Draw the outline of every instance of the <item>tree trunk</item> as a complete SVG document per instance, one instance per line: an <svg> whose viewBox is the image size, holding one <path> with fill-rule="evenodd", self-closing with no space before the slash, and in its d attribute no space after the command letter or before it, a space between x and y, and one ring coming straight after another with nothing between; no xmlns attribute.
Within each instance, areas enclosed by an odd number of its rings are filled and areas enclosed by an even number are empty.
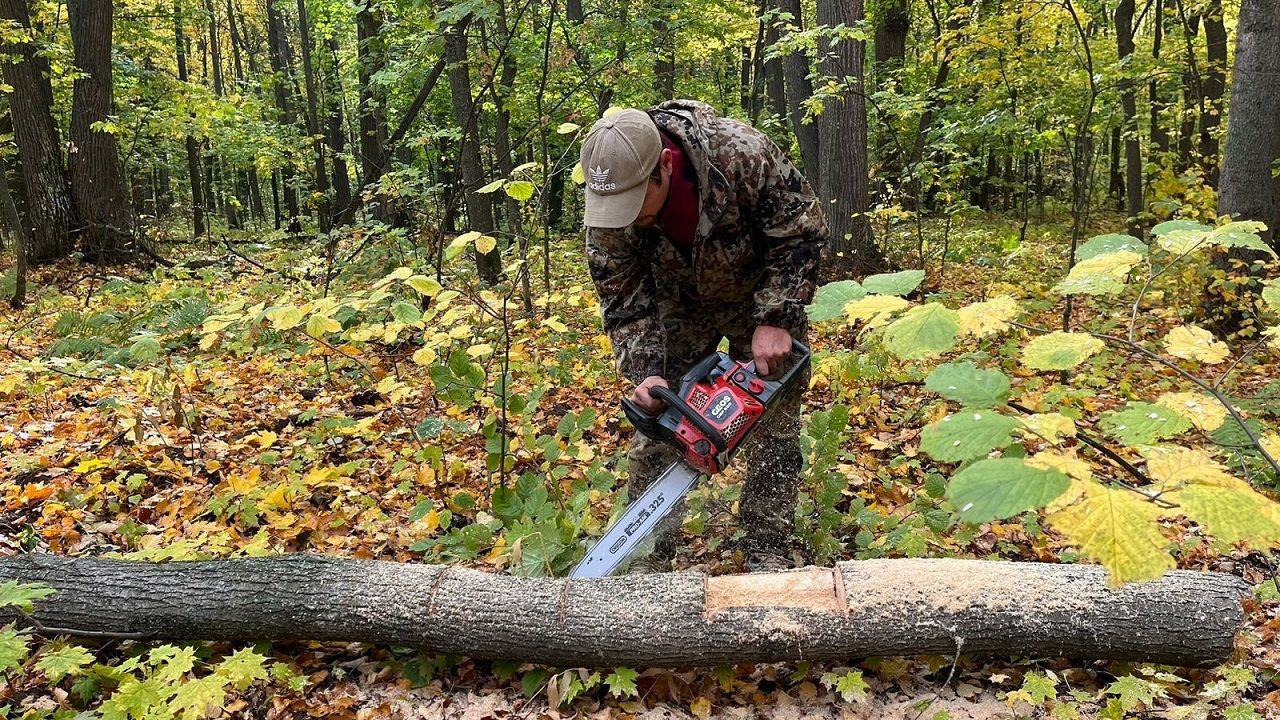
<svg viewBox="0 0 1280 720"><path fill-rule="evenodd" d="M0 579L44 583L59 592L36 604L35 620L50 634L84 632L135 633L157 640L291 640L356 641L422 648L429 652L566 666L713 666L746 662L847 661L872 656L954 653L1129 660L1184 666L1208 666L1228 659L1243 618L1241 598L1248 588L1234 576L1188 571L1173 571L1157 581L1109 589L1105 571L1095 566L943 559L860 561L790 572L708 577L694 571L585 580L515 577L446 566L341 559L302 555L233 560L163 563L21 555L0 561ZM0 621L23 620L9 609L0 609Z"/></svg>
<svg viewBox="0 0 1280 720"><path fill-rule="evenodd" d="M380 178L386 155L384 145L387 138L384 93L375 87L373 78L384 69L386 62L385 47L386 41L382 36L383 16L381 10L370 1L357 13L358 73L360 103L359 120L359 148L361 156L362 185L367 187ZM386 198L380 195L373 209L374 216L385 221L391 217Z"/></svg>
<svg viewBox="0 0 1280 720"><path fill-rule="evenodd" d="M802 102L814 94L811 80L809 58L802 52L793 52L782 59L786 88L786 95L791 124L799 146L804 173L821 196L819 170L819 145L818 126L816 122L805 122L805 111ZM788 34L804 30L801 0L776 0L776 9L788 16L779 21L786 23Z"/></svg>
<svg viewBox="0 0 1280 720"><path fill-rule="evenodd" d="M1179 142L1178 149L1180 168L1184 170L1191 167L1195 148L1195 129L1198 115L1203 113L1203 86L1199 73L1195 45L1195 41L1199 31L1199 15L1193 14L1187 16L1181 0L1175 0L1181 17L1185 49L1186 66L1183 73L1183 106L1182 119L1179 129Z"/></svg>
<svg viewBox="0 0 1280 720"><path fill-rule="evenodd" d="M654 92L659 102L675 98L675 76L676 72L675 59L676 41L674 29L670 26L670 19L673 9L668 1L657 2L653 10L655 17L653 23L654 51Z"/></svg>
<svg viewBox="0 0 1280 720"><path fill-rule="evenodd" d="M352 205L352 196L349 173L345 155L345 137L342 105L342 89L338 53L338 44L336 38L331 37L326 41L331 64L326 73L327 137L333 160L332 183L334 193L335 223L342 224L344 218L349 221L346 209Z"/></svg>
<svg viewBox="0 0 1280 720"><path fill-rule="evenodd" d="M8 299L12 308L19 309L25 306L27 256L30 240L30 234L21 219L10 188L9 171L4 157L0 155L0 201L4 215L6 226L11 229L11 233L14 243L15 265L15 283L13 295Z"/></svg>
<svg viewBox="0 0 1280 720"><path fill-rule="evenodd" d="M763 73L765 85L766 105L770 113L780 119L787 117L787 102L785 94L785 81L782 59L776 57L764 61L763 68ZM766 28L765 39L765 49L770 49L779 41L779 30L776 22L769 22ZM762 11L768 11L768 2L762 5Z"/></svg>
<svg viewBox="0 0 1280 720"><path fill-rule="evenodd" d="M321 199L317 210L321 232L328 232L331 226L332 214L329 172L325 156L325 144L320 126L319 103L319 94L312 54L313 50L311 28L305 0L297 0L298 22L304 80L307 98L306 128L309 136L313 138L314 164L314 173L313 184Z"/></svg>
<svg viewBox="0 0 1280 720"><path fill-rule="evenodd" d="M1154 72L1148 82L1150 122L1150 141L1154 152L1163 154L1169 152L1170 147L1168 134L1161 121L1161 114L1164 108L1163 99L1160 92L1158 76ZM1159 68L1164 30L1164 9L1166 0L1155 0L1153 23L1153 38L1152 51L1153 65Z"/></svg>
<svg viewBox="0 0 1280 720"><path fill-rule="evenodd" d="M909 0L892 0L880 10L880 17L875 27L874 45L876 74L878 82L883 79L884 73L895 67L900 67L905 59L907 37L910 27Z"/></svg>
<svg viewBox="0 0 1280 720"><path fill-rule="evenodd" d="M80 74L74 81L71 140L74 151L69 154L69 167L72 192L85 227L84 240L86 254L91 260L102 263L119 262L128 256L135 231L133 210L119 158L115 134L93 128L94 124L107 121L111 111L113 90L111 59L113 20L113 0L81 0L67 4L76 67Z"/></svg>
<svg viewBox="0 0 1280 720"><path fill-rule="evenodd" d="M819 67L820 74L834 79L846 87L835 100L829 101L819 119L820 146L824 148L841 148L841 152L822 152L819 173L834 250L846 252L854 273L869 274L884 270L887 265L874 240L870 223L865 214L869 208L868 187L868 148L864 74L864 43L850 39L823 43L825 58ZM852 26L863 19L863 0L819 0L817 23L829 27L840 25Z"/></svg>
<svg viewBox="0 0 1280 720"><path fill-rule="evenodd" d="M475 192L484 182L479 145L477 109L472 98L465 27L455 25L445 33L445 51L454 113L461 130L459 157L459 167L462 178L462 188L467 210L467 230L488 234L494 231L493 209L490 195ZM499 249L487 253L475 252L478 275L486 282L496 281L501 270Z"/></svg>
<svg viewBox="0 0 1280 720"><path fill-rule="evenodd" d="M1227 40L1221 0L1210 0L1203 20L1207 49L1207 63L1203 87L1206 104L1200 118L1200 145L1201 161L1206 170L1206 177L1210 186L1217 187L1219 175L1219 140L1217 134L1225 109L1224 101L1225 81L1227 65ZM1273 42L1280 41L1273 37Z"/></svg>
<svg viewBox="0 0 1280 720"><path fill-rule="evenodd" d="M201 161L198 140L188 133L185 137L185 146L191 195L193 230L193 236L197 238L205 236L207 232L204 191L202 185ZM173 6L176 61L179 81L185 85L189 80L186 39L183 16L180 1L175 0Z"/></svg>
<svg viewBox="0 0 1280 720"><path fill-rule="evenodd" d="M268 54L274 76L273 83L276 104L281 113L281 124L287 127L297 125L293 94L293 82L284 23L280 10L269 0L267 4ZM296 169L287 162L280 172L280 182L288 233L295 235L301 232L301 217L296 181Z"/></svg>
<svg viewBox="0 0 1280 720"><path fill-rule="evenodd" d="M1272 170L1273 154L1261 150L1277 148L1280 127L1280 47L1280 0L1243 0L1237 34L1237 45L1231 93L1231 113L1228 121L1218 205L1219 214L1271 223L1274 219ZM1277 228L1271 227L1263 238L1279 248Z"/></svg>
<svg viewBox="0 0 1280 720"><path fill-rule="evenodd" d="M3 80L14 89L9 94L9 107L26 193L26 209L31 241L26 254L27 259L36 262L55 260L69 254L73 248L71 233L77 225L77 216L64 169L61 142L52 116L53 102L48 59L38 53L33 42L8 43L0 50L11 59L3 64ZM0 0L0 19L12 21L29 32L31 26L26 0Z"/></svg>
<svg viewBox="0 0 1280 720"><path fill-rule="evenodd" d="M1125 76L1120 80L1121 102L1124 121L1123 136L1125 162L1125 198L1124 211L1127 217L1126 224L1131 235L1142 237L1142 223L1139 217L1144 209L1144 177L1137 117L1136 94L1136 85L1128 73L1132 71L1125 67ZM1115 16L1118 57L1122 66L1135 52L1133 23L1135 11L1135 0L1120 0L1116 7Z"/></svg>

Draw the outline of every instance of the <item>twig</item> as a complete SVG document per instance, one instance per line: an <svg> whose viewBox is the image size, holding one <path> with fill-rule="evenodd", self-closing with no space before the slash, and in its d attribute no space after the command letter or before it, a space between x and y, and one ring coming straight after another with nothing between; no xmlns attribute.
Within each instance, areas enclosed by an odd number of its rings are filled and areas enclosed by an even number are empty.
<svg viewBox="0 0 1280 720"><path fill-rule="evenodd" d="M1130 463L1101 442L1092 438L1088 435L1077 430L1076 437L1082 442L1099 452L1131 474L1139 481L1145 484L1151 484L1151 479ZM1138 487L1121 480L1108 477L1109 481L1130 490L1167 509L1177 508L1177 504L1160 498L1160 493L1149 493ZM1011 400L1007 405L1012 408L1025 414L1036 414L1033 410Z"/></svg>

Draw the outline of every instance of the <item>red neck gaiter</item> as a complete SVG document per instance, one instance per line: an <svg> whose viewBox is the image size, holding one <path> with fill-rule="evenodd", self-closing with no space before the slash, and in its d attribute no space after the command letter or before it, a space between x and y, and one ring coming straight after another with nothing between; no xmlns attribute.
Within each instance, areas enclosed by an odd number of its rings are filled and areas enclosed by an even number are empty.
<svg viewBox="0 0 1280 720"><path fill-rule="evenodd" d="M696 234L699 218L699 198L696 177L681 146L664 132L662 136L663 147L672 151L672 171L669 183L669 191L665 205L658 219L658 223L666 235L679 246L692 247Z"/></svg>

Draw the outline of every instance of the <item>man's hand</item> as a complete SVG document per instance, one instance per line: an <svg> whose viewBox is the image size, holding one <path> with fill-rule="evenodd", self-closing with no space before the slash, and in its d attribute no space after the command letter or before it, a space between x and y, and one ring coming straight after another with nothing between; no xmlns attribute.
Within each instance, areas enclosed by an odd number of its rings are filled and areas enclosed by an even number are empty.
<svg viewBox="0 0 1280 720"><path fill-rule="evenodd" d="M761 325L756 328L753 334L751 346L757 372L762 377L770 375L782 369L783 361L790 356L792 348L792 339L790 333L785 329L773 326Z"/></svg>
<svg viewBox="0 0 1280 720"><path fill-rule="evenodd" d="M650 389L658 386L669 388L667 381L662 376L648 376L636 387L631 396L631 400L650 415L657 415L665 406L665 402L650 395Z"/></svg>

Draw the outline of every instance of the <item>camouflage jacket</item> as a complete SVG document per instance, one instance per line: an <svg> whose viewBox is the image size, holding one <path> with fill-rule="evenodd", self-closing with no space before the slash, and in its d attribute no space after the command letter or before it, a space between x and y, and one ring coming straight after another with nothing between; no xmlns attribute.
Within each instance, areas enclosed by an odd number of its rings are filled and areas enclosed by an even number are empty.
<svg viewBox="0 0 1280 720"><path fill-rule="evenodd" d="M658 127L680 143L696 175L699 194L699 220L692 249L679 249L657 228L587 228L586 249L590 272L601 300L604 328L612 342L621 373L634 382L663 373L665 356L664 318L683 315L714 323L716 318L736 315L750 307L752 323L794 329L804 326L804 307L813 296L820 253L829 232L821 206L810 186L788 157L763 133L739 121L718 117L710 106L696 101L672 100L648 111Z"/></svg>

